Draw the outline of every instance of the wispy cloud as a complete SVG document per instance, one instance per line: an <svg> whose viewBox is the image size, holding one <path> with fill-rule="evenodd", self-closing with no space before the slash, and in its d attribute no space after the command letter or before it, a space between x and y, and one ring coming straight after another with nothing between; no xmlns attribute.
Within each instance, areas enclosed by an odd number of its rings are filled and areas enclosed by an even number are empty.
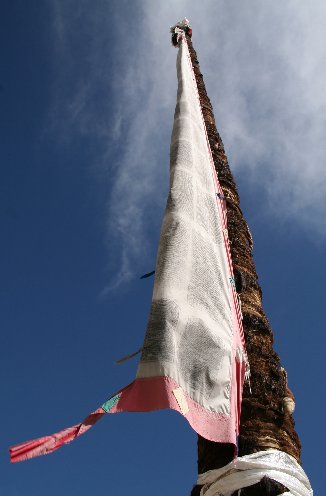
<svg viewBox="0 0 326 496"><path fill-rule="evenodd" d="M176 90L175 61L176 52L169 46L168 27L183 16L189 17L194 28L194 44L197 49L207 88L215 109L216 119L228 152L232 168L261 188L269 200L269 215L296 223L321 238L325 236L326 202L325 132L326 128L326 47L323 41L326 18L326 4L316 0L312 4L288 0L281 5L271 0L243 2L235 0L204 0L200 2L176 1L155 2L151 0L136 1L130 10L130 2L119 2L113 8L108 2L81 0L76 11L62 0L54 1L57 63L63 69L56 80L53 119L61 128L64 122L69 123L65 130L82 133L100 144L94 160L104 171L113 160L116 164L108 182L108 199L106 207L108 240L121 254L120 271L107 289L115 287L132 276L136 266L145 270L153 267L141 265L140 260L154 259L153 250L149 245L151 228L158 229L157 213L162 211L167 184L168 152Z"/></svg>

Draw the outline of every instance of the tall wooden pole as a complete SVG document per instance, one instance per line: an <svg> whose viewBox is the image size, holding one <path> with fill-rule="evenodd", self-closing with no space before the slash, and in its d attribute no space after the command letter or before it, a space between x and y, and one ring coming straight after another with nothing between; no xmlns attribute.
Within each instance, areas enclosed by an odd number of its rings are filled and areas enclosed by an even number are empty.
<svg viewBox="0 0 326 496"><path fill-rule="evenodd" d="M300 462L300 441L294 427L294 421L291 414L294 398L287 385L287 375L281 367L280 360L273 348L273 335L271 327L262 307L262 294L252 255L253 243L251 234L240 207L240 201L236 185L229 167L222 140L217 130L211 103L207 95L197 56L190 37L186 31L186 38L197 83L201 105L215 166L227 205L228 234L237 290L241 300L247 351L251 370L251 391L247 384L244 389L239 440L239 456L273 448L286 452ZM198 473L224 466L233 459L234 451L232 445L214 443L198 437ZM276 496L283 493L285 488L277 482L264 478L260 483L242 490L241 496ZM200 487L196 485L192 492L193 496L199 493Z"/></svg>

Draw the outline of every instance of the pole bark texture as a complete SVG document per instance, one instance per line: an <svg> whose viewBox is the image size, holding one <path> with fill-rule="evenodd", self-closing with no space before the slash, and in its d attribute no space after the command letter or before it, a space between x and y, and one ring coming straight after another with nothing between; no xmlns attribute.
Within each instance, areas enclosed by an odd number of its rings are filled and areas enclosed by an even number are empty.
<svg viewBox="0 0 326 496"><path fill-rule="evenodd" d="M251 371L250 388L248 384L244 386L239 441L238 439L239 456L273 448L283 451L291 455L300 463L300 441L294 427L294 421L288 406L289 402L293 404L294 397L288 388L286 372L282 369L279 358L273 348L273 335L271 327L262 307L262 294L252 255L253 243L251 234L240 207L240 201L236 185L230 170L222 141L216 127L212 106L207 94L196 54L190 37L186 35L187 42L196 79L201 105L213 158L219 181L223 190L227 208L228 233L237 291L240 295L247 352ZM233 459L234 453L232 445L211 442L198 436L198 473L224 466ZM283 493L285 488L277 482L264 478L259 484L242 489L241 496L269 495L276 496ZM194 486L192 496L198 495L201 487Z"/></svg>

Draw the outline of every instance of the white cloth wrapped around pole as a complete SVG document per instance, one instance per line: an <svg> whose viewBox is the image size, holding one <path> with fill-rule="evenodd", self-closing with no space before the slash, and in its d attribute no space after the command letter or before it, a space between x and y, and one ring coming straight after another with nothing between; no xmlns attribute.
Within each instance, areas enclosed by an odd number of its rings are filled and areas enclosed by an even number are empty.
<svg viewBox="0 0 326 496"><path fill-rule="evenodd" d="M278 482L287 487L289 491L283 494L289 496L313 496L313 491L307 476L304 471L295 458L284 452L274 449L257 452L252 454L239 457L225 466L219 469L209 471L199 475L197 485L204 485L200 492L201 496L230 496L233 492L257 483L265 476Z"/></svg>

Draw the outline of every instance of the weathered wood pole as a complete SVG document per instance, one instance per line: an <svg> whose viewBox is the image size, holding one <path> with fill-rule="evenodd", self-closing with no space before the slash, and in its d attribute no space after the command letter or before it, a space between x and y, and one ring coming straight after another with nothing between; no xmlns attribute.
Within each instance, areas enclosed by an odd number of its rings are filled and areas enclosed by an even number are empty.
<svg viewBox="0 0 326 496"><path fill-rule="evenodd" d="M231 173L221 138L217 130L211 102L208 97L197 57L190 36L185 34L190 53L199 93L201 106L216 170L227 203L228 232L237 290L241 300L247 351L251 370L251 389L246 385L244 389L239 440L239 456L273 448L286 452L300 462L300 441L294 427L294 422L291 412L294 397L288 388L286 373L281 367L280 360L273 348L273 335L271 327L262 307L262 294L252 255L253 243L251 234L240 207L240 201L235 182ZM232 445L214 443L198 437L198 473L227 465L233 458L234 452ZM285 488L277 482L264 478L259 484L242 489L241 496L276 496L283 493ZM192 492L193 495L199 494L200 486L195 486Z"/></svg>

